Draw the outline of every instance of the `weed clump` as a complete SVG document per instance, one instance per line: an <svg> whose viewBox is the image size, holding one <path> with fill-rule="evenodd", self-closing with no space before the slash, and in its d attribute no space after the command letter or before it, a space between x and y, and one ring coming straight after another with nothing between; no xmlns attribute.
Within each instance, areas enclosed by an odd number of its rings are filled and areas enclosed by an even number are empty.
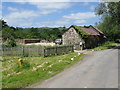
<svg viewBox="0 0 120 90"><path fill-rule="evenodd" d="M30 63L28 61L21 59L20 58L16 64L16 67L13 69L17 72L19 72L25 69L30 69Z"/></svg>

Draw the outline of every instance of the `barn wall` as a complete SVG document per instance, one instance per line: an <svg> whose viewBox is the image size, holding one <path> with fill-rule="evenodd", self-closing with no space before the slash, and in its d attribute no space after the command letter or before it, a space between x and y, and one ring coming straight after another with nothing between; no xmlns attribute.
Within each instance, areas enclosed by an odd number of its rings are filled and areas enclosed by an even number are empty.
<svg viewBox="0 0 120 90"><path fill-rule="evenodd" d="M92 35L87 39L85 41L85 48L92 48L96 46L100 43L99 40L100 40L99 36L93 35Z"/></svg>
<svg viewBox="0 0 120 90"><path fill-rule="evenodd" d="M80 36L72 26L70 29L69 27L69 30L65 32L62 36L63 42L64 45L77 44L81 43L79 42L82 41L81 37Z"/></svg>
<svg viewBox="0 0 120 90"><path fill-rule="evenodd" d="M92 48L98 45L102 42L104 41L104 39L102 35L98 36L100 35L90 35L89 38L88 38L84 40L83 40L73 27L72 27L70 28L69 29L69 30L65 32L62 36L63 42L64 45L68 45L72 44L76 47L74 48L78 48L79 44L81 41L84 42L85 42L84 48ZM89 28L94 29L92 27Z"/></svg>

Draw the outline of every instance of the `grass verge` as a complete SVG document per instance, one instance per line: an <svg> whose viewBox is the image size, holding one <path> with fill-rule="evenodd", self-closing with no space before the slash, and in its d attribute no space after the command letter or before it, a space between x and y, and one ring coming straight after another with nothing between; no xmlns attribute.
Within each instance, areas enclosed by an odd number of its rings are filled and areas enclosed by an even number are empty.
<svg viewBox="0 0 120 90"><path fill-rule="evenodd" d="M53 76L67 68L74 64L83 58L83 54L74 53L71 53L67 54L58 56L46 57L47 58L39 57L26 57L22 58L18 57L3 57L2 66L3 64L2 75L3 73L2 78L2 87L5 88L21 88L25 87L34 83L41 82L44 80L45 80Z"/></svg>
<svg viewBox="0 0 120 90"><path fill-rule="evenodd" d="M100 45L96 47L91 49L86 49L89 50L95 50L93 51L102 50L109 49L114 47L117 46L117 43L109 41L107 41L105 42Z"/></svg>

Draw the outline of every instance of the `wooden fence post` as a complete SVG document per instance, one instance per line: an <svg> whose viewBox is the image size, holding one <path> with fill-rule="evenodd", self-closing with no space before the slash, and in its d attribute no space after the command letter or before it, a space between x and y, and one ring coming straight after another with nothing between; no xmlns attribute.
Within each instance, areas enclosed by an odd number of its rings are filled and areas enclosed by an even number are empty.
<svg viewBox="0 0 120 90"><path fill-rule="evenodd" d="M74 46L72 45L71 44L72 52L74 52Z"/></svg>
<svg viewBox="0 0 120 90"><path fill-rule="evenodd" d="M58 55L57 49L57 45L55 48L56 48L56 55Z"/></svg>
<svg viewBox="0 0 120 90"><path fill-rule="evenodd" d="M45 57L45 47L42 47L42 57Z"/></svg>
<svg viewBox="0 0 120 90"><path fill-rule="evenodd" d="M24 57L24 46L22 46L22 51Z"/></svg>

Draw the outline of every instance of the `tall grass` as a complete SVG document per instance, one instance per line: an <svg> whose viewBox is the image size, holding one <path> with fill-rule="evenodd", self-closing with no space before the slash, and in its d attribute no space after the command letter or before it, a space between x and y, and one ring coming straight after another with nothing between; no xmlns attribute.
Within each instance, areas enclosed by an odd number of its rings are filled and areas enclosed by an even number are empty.
<svg viewBox="0 0 120 90"><path fill-rule="evenodd" d="M58 56L44 57L46 58L40 57L23 57L25 58L17 57L4 57L4 59L2 63L3 63L3 68L2 75L3 73L2 82L3 88L20 88L25 87L34 83L38 82L42 82L42 81L47 79L55 75L60 72L69 67L77 62L82 59L82 54L78 55L77 53L71 53L67 54ZM21 67L19 63L19 59L22 59L23 61L23 66ZM70 59L73 58L73 60Z"/></svg>
<svg viewBox="0 0 120 90"><path fill-rule="evenodd" d="M98 46L94 48L90 49L87 50L103 50L112 48L118 45L117 44L117 43L111 41L107 41Z"/></svg>

